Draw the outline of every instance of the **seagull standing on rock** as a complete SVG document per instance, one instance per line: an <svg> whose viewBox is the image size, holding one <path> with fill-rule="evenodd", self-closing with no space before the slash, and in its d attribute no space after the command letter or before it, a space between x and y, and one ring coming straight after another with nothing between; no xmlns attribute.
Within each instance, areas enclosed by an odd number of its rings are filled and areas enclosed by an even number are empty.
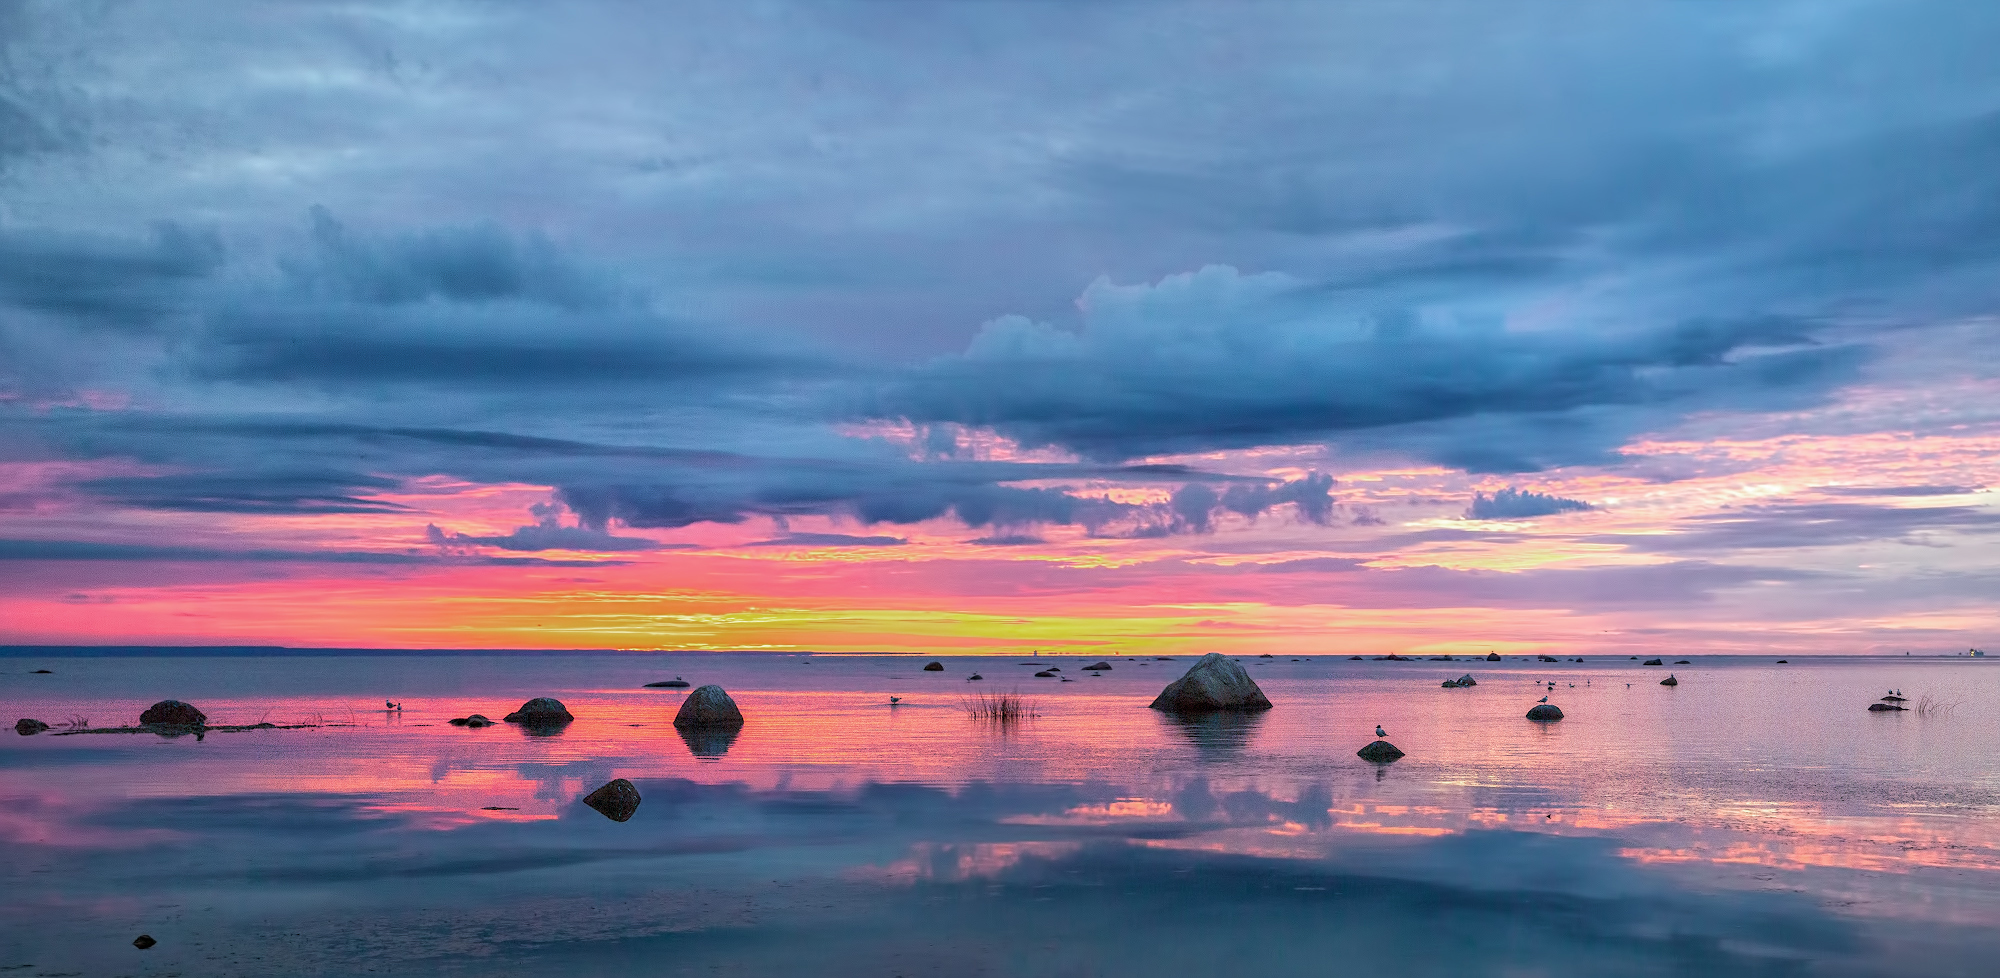
<svg viewBox="0 0 2000 978"><path fill-rule="evenodd" d="M1379 723L1375 730L1375 735L1379 738L1386 738L1386 733Z"/></svg>
<svg viewBox="0 0 2000 978"><path fill-rule="evenodd" d="M1537 702L1540 704L1546 704L1548 701L1548 697L1544 696Z"/></svg>

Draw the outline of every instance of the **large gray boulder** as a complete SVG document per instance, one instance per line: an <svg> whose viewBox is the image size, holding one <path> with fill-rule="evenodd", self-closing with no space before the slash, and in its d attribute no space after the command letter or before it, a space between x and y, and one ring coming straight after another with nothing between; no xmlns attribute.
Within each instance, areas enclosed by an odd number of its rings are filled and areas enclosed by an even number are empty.
<svg viewBox="0 0 2000 978"><path fill-rule="evenodd" d="M726 691L718 685L710 684L695 689L683 703L674 720L674 727L682 729L739 729L744 723L743 715Z"/></svg>
<svg viewBox="0 0 2000 978"><path fill-rule="evenodd" d="M143 712L139 720L141 726L190 727L200 727L205 725L207 717L204 713L190 704L176 700L163 700L154 704Z"/></svg>
<svg viewBox="0 0 2000 978"><path fill-rule="evenodd" d="M1553 722L1562 720L1564 715L1560 709L1552 704L1538 704L1530 709L1526 715L1527 719L1540 722Z"/></svg>
<svg viewBox="0 0 2000 978"><path fill-rule="evenodd" d="M543 726L567 723L573 721L574 717L559 700L546 697L537 697L526 702L516 711L502 718L505 722Z"/></svg>
<svg viewBox="0 0 2000 978"><path fill-rule="evenodd" d="M1252 712L1271 709L1272 704L1238 662L1220 653L1209 653L1196 662L1181 678L1168 685L1150 705L1154 709L1177 713L1199 713L1225 711Z"/></svg>
<svg viewBox="0 0 2000 978"><path fill-rule="evenodd" d="M630 819L641 803L641 797L635 786L628 779L618 778L605 784L582 799L583 803L614 821L622 823Z"/></svg>

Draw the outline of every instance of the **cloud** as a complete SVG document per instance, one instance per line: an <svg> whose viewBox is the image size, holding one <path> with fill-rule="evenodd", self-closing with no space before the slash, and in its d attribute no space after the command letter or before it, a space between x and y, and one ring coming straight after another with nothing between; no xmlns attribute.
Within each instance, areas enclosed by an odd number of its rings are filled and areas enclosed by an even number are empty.
<svg viewBox="0 0 2000 978"><path fill-rule="evenodd" d="M1983 536L2000 532L2000 512L1975 506L1893 507L1848 503L1804 503L1766 506L1753 506L1681 520L1669 534L1605 535L1591 538L1593 542L1615 542L1631 550L1655 553L1728 553L1737 551L1837 546L1883 541L1912 544L1926 542L1929 534L1971 534Z"/></svg>
<svg viewBox="0 0 2000 978"><path fill-rule="evenodd" d="M174 222L156 223L148 240L41 230L0 230L0 303L63 316L75 324L133 330L150 327L159 316L187 301L189 286L212 275L222 264L224 255L220 237L213 231L192 229Z"/></svg>
<svg viewBox="0 0 2000 978"><path fill-rule="evenodd" d="M426 525L426 538L433 545L447 552L460 553L476 547L489 546L509 551L526 552L561 550L596 552L627 552L685 548L689 545L668 545L644 538L617 536L597 529L561 523L561 506L542 502L531 507L536 523L519 527L507 534L496 536L474 536L443 530L433 524Z"/></svg>
<svg viewBox="0 0 2000 978"><path fill-rule="evenodd" d="M1119 286L1101 278L1078 300L1086 319L1076 332L1014 316L990 321L961 356L942 358L882 388L860 408L867 415L991 427L1029 447L1058 446L1099 461L1315 441L1372 448L1398 444L1409 455L1475 471L1528 471L1556 464L1607 461L1607 452L1647 425L1700 408L1765 408L1811 404L1851 376L1868 355L1859 345L1820 345L1800 322L1770 317L1696 321L1585 334L1512 331L1482 315L1447 313L1429 320L1344 299L1277 272L1246 276L1232 267L1212 266L1147 285Z"/></svg>
<svg viewBox="0 0 2000 978"><path fill-rule="evenodd" d="M66 540L0 539L0 561L93 561L217 563L222 562L340 564L410 566L452 564L468 564L480 566L608 566L616 562L555 560L519 557L447 557L409 552L336 550L239 549Z"/></svg>
<svg viewBox="0 0 2000 978"><path fill-rule="evenodd" d="M834 533L801 533L793 532L777 538L752 542L743 545L754 547L794 546L803 547L893 547L908 545L908 538L880 535L863 536Z"/></svg>
<svg viewBox="0 0 2000 978"><path fill-rule="evenodd" d="M1520 489L1509 486L1489 496L1481 492L1476 492L1472 502L1465 514L1466 518L1477 520L1502 520L1525 519L1568 512L1587 511L1594 508L1582 501Z"/></svg>
<svg viewBox="0 0 2000 978"><path fill-rule="evenodd" d="M384 513L406 510L402 504L371 498L371 494L398 489L402 483L397 479L363 474L320 471L237 471L194 474L106 477L83 480L72 485L104 501L133 508L194 512L268 514Z"/></svg>

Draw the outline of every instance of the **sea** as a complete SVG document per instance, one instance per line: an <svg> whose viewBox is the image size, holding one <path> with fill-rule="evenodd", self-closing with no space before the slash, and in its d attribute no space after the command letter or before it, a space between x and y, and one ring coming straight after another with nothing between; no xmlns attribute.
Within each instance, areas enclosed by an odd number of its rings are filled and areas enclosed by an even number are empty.
<svg viewBox="0 0 2000 978"><path fill-rule="evenodd" d="M1626 656L1395 661L1320 654L1239 659L1275 706L1261 715L1176 719L1147 705L1194 657L1092 658L763 654L314 652L12 649L0 654L0 719L36 718L53 729L0 739L0 976L456 975L1033 976L1348 975L2000 975L2000 661L1962 657L1669 657L1660 667ZM645 688L673 678L725 687L747 718L736 736L683 736L671 722L688 689ZM78 731L131 725L154 700L193 702L215 725L273 723L273 728L176 736ZM577 719L556 730L450 725L473 712L497 719L537 695L560 699ZM631 820L616 823L580 801L612 778L630 779L643 799ZM1380 727L1405 757L1380 765L1356 756ZM996 722L972 708L1015 693L1027 716ZM1555 724L1525 719L1544 698L1564 712ZM1868 710L1896 690L1904 711Z"/></svg>

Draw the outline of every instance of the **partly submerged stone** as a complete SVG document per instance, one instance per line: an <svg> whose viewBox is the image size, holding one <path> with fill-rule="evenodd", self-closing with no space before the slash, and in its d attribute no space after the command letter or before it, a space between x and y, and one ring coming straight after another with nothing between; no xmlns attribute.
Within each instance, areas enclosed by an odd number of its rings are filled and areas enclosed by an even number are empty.
<svg viewBox="0 0 2000 978"><path fill-rule="evenodd" d="M1650 666L1659 666L1664 664L1661 659L1656 658L1644 661L1641 665Z"/></svg>
<svg viewBox="0 0 2000 978"><path fill-rule="evenodd" d="M1084 671L1110 671L1113 667L1106 661L1100 661L1080 668Z"/></svg>
<svg viewBox="0 0 2000 978"><path fill-rule="evenodd" d="M1489 652L1488 656L1486 656L1486 661L1493 662L1497 662L1502 661L1501 657L1495 652Z"/></svg>
<svg viewBox="0 0 2000 978"><path fill-rule="evenodd" d="M939 661L934 660L926 664L922 667L922 671L939 672L944 670L943 664Z"/></svg>
<svg viewBox="0 0 2000 978"><path fill-rule="evenodd" d="M1052 678L1056 677L1056 673L1046 670L1035 672L1034 675L1037 678Z"/></svg>
<svg viewBox="0 0 2000 978"><path fill-rule="evenodd" d="M583 803L612 820L621 823L629 820L637 810L642 799L635 786L628 779L618 778L603 785L582 799Z"/></svg>
<svg viewBox="0 0 2000 978"><path fill-rule="evenodd" d="M1553 722L1562 720L1564 716L1563 712L1556 706L1552 704L1538 704L1530 709L1526 715L1527 719L1540 722Z"/></svg>
<svg viewBox="0 0 2000 978"><path fill-rule="evenodd" d="M1388 763L1403 757L1405 753L1387 741L1378 739L1358 750L1356 755L1366 760L1378 763Z"/></svg>
<svg viewBox="0 0 2000 978"><path fill-rule="evenodd" d="M203 712L190 704L176 700L163 700L154 704L142 713L139 722L142 726L189 727L204 726L207 718Z"/></svg>
<svg viewBox="0 0 2000 978"><path fill-rule="evenodd" d="M547 697L538 697L525 702L519 709L502 718L506 722L528 725L551 725L567 723L573 721L574 717L559 700Z"/></svg>
<svg viewBox="0 0 2000 978"><path fill-rule="evenodd" d="M47 723L31 718L22 718L17 720L15 727L17 734L25 736L36 734L51 729Z"/></svg>
<svg viewBox="0 0 2000 978"><path fill-rule="evenodd" d="M1678 686L1678 679L1673 675L1671 674L1659 683L1664 686Z"/></svg>
<svg viewBox="0 0 2000 978"><path fill-rule="evenodd" d="M675 727L685 729L718 728L735 728L743 726L744 718L736 704L720 685L710 684L695 689L682 704L673 722Z"/></svg>
<svg viewBox="0 0 2000 978"><path fill-rule="evenodd" d="M148 934L141 934L132 942L133 946L141 950L146 950L155 946L158 942Z"/></svg>
<svg viewBox="0 0 2000 978"><path fill-rule="evenodd" d="M1868 710L1872 712L1907 711L1907 708L1896 704L1882 702L1878 702L1869 705Z"/></svg>
<svg viewBox="0 0 2000 978"><path fill-rule="evenodd" d="M1202 657L1179 679L1168 685L1150 705L1154 709L1178 713L1195 713L1225 711L1250 712L1272 709L1272 704L1238 662L1220 653L1211 652Z"/></svg>
<svg viewBox="0 0 2000 978"><path fill-rule="evenodd" d="M688 688L693 684L677 676L673 680L653 682L645 684L645 688Z"/></svg>

